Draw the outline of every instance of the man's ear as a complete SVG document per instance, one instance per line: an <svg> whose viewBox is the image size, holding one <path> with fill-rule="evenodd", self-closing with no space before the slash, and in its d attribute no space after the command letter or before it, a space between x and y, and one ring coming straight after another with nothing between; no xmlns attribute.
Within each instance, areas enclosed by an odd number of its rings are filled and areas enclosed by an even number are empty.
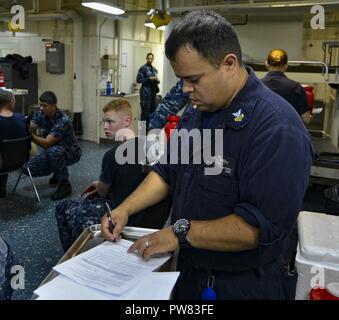
<svg viewBox="0 0 339 320"><path fill-rule="evenodd" d="M239 64L238 60L235 54L231 53L226 55L225 56L221 64L227 68L227 70L235 70L236 68Z"/></svg>
<svg viewBox="0 0 339 320"><path fill-rule="evenodd" d="M126 128L127 126L128 128L131 124L132 120L132 116L130 115L126 115L124 120Z"/></svg>

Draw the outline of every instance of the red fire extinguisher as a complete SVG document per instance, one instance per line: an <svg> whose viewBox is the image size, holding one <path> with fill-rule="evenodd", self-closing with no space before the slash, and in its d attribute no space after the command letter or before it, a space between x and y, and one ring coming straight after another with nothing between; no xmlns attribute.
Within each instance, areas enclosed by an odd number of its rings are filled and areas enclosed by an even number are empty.
<svg viewBox="0 0 339 320"><path fill-rule="evenodd" d="M310 291L310 300L338 300L339 302L339 283L330 283L326 288L322 288L318 287L314 288Z"/></svg>
<svg viewBox="0 0 339 320"><path fill-rule="evenodd" d="M0 70L0 87L5 87L5 81L3 72Z"/></svg>
<svg viewBox="0 0 339 320"><path fill-rule="evenodd" d="M165 126L165 131L167 139L168 140L171 134L171 132L172 130L177 128L178 123L180 119L180 117L176 115L169 115L167 118L167 122Z"/></svg>
<svg viewBox="0 0 339 320"><path fill-rule="evenodd" d="M311 114L313 114L314 100L313 86L307 85L302 85L304 89L307 96L308 102L310 109Z"/></svg>

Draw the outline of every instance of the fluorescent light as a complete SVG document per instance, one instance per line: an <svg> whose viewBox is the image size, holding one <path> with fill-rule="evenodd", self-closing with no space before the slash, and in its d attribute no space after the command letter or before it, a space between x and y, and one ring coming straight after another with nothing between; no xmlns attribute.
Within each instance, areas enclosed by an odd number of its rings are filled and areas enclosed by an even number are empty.
<svg viewBox="0 0 339 320"><path fill-rule="evenodd" d="M101 2L86 1L82 1L82 5L89 8L99 11L115 15L120 15L124 13L126 12L120 8L117 7L110 4L109 3L100 1Z"/></svg>

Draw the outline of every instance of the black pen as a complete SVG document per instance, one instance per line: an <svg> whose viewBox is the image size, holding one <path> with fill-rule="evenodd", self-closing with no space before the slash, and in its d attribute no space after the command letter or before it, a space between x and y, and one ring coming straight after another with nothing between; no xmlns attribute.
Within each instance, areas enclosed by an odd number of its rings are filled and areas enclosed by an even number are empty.
<svg viewBox="0 0 339 320"><path fill-rule="evenodd" d="M111 215L111 210L108 203L106 201L105 203L107 208L107 212L106 213L109 223L109 229L110 233L112 233L113 235L114 226L112 222Z"/></svg>

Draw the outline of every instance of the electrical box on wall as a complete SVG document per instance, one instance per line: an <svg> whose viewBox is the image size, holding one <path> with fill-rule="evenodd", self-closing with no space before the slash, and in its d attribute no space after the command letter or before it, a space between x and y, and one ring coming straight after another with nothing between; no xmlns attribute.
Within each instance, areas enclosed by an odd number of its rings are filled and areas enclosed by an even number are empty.
<svg viewBox="0 0 339 320"><path fill-rule="evenodd" d="M101 61L101 69L104 70L116 70L118 67L118 59L117 55L112 55L106 54L102 56Z"/></svg>
<svg viewBox="0 0 339 320"><path fill-rule="evenodd" d="M46 43L45 48L46 46L46 72L48 72L54 74L63 74L65 71L65 55L64 44L56 41L54 41L50 43Z"/></svg>

